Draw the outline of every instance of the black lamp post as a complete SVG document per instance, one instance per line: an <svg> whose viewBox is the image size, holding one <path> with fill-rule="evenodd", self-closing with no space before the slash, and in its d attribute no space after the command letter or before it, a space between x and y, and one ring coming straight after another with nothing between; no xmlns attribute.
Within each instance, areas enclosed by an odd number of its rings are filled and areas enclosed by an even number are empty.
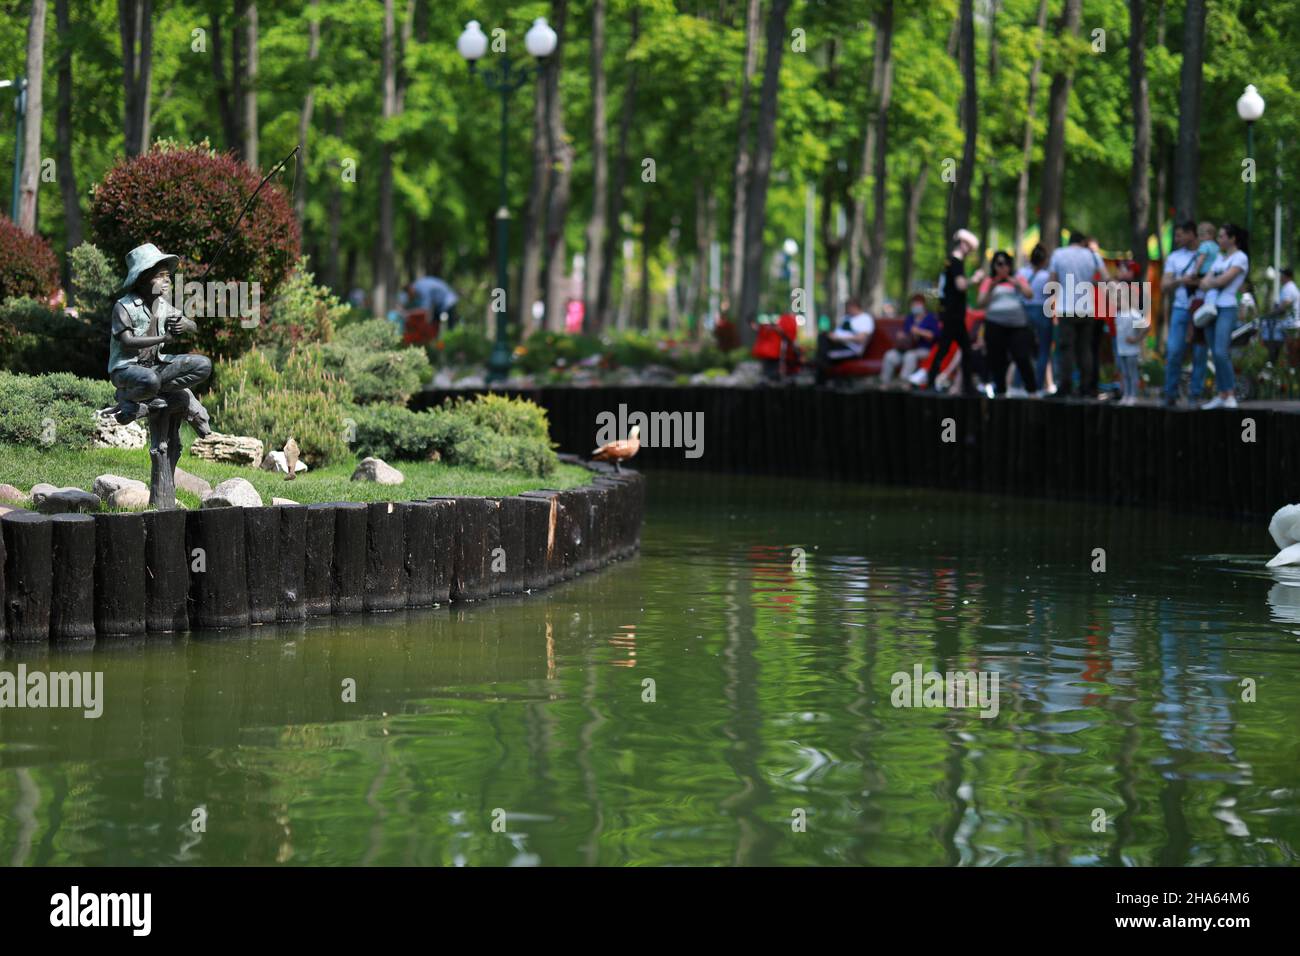
<svg viewBox="0 0 1300 956"><path fill-rule="evenodd" d="M1247 160L1253 160L1253 125L1263 114L1266 104L1254 85L1248 85L1237 103L1237 110L1240 117L1246 123L1247 135ZM1245 228L1249 237L1253 240L1253 210L1252 189L1254 177L1253 173L1246 181L1246 203Z"/></svg>
<svg viewBox="0 0 1300 956"><path fill-rule="evenodd" d="M509 105L512 94L535 76L541 64L519 65L507 54L501 57L496 67L477 71L477 61L487 52L488 40L477 21L470 21L457 41L458 52L467 60L472 72L478 72L490 90L499 93L501 101L500 159L499 185L500 201L496 215L497 285L504 300L508 286L508 243L509 221L507 182ZM497 315L495 341L488 363L487 383L505 382L511 365L511 350L508 338L509 311ZM538 62L553 53L557 43L557 35L544 18L537 18L525 36L525 48Z"/></svg>

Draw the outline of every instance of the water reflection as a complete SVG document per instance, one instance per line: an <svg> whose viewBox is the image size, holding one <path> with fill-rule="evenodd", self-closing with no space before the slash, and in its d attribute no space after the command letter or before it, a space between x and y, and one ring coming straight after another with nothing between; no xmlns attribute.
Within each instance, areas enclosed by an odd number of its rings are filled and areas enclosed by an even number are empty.
<svg viewBox="0 0 1300 956"><path fill-rule="evenodd" d="M0 856L13 865L118 863L459 865L614 864L1295 864L1300 780L1292 740L1300 711L1300 569L1263 570L1268 539L1260 529L1202 519L1067 504L803 483L655 475L642 556L545 593L446 609L252 629L246 632L47 650L4 646L2 666L104 670L107 704L98 722L47 710L0 711ZM890 675L915 668L996 674L1001 701L994 719L963 708L895 708ZM356 702L343 699L344 680L356 681ZM197 833L190 823L201 808L208 826Z"/></svg>

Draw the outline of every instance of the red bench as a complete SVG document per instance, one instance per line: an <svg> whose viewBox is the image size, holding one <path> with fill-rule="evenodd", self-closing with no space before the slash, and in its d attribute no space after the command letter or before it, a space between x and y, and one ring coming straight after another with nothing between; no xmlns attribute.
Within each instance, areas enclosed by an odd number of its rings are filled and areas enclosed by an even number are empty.
<svg viewBox="0 0 1300 956"><path fill-rule="evenodd" d="M863 357L833 364L827 371L828 378L854 378L880 375L885 353L892 349L896 334L902 330L904 319L900 318L876 318L876 326ZM967 309L966 327L970 332L984 317L983 310ZM941 367L946 370L958 354L957 348L952 346ZM929 357L920 363L920 367L928 369L936 350L932 348Z"/></svg>
<svg viewBox="0 0 1300 956"><path fill-rule="evenodd" d="M902 330L903 318L876 318L875 329L869 341L864 355L860 358L833 363L827 371L828 378L853 378L879 375L882 367L884 354L892 348L896 334Z"/></svg>

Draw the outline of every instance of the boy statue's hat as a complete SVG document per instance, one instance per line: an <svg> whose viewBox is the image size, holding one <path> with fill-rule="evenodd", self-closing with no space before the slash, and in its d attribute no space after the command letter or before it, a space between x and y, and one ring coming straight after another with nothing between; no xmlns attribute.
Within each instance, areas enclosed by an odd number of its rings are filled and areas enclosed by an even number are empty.
<svg viewBox="0 0 1300 956"><path fill-rule="evenodd" d="M132 249L126 256L128 272L119 289L119 294L130 291L142 275L161 263L166 263L169 269L175 269L179 262L179 256L162 253L153 243L146 243Z"/></svg>

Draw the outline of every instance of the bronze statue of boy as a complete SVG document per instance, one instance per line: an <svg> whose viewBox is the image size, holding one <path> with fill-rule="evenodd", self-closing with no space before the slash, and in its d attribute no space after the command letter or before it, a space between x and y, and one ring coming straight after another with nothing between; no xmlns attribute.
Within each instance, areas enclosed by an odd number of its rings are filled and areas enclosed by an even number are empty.
<svg viewBox="0 0 1300 956"><path fill-rule="evenodd" d="M161 349L197 332L197 324L170 304L171 274L178 264L178 256L161 253L153 243L146 243L131 250L126 257L128 272L113 308L108 371L119 401L113 416L124 425L149 413L184 404L184 415L201 437L212 433L207 412L190 389L209 379L213 365L208 357L197 354L166 354Z"/></svg>

